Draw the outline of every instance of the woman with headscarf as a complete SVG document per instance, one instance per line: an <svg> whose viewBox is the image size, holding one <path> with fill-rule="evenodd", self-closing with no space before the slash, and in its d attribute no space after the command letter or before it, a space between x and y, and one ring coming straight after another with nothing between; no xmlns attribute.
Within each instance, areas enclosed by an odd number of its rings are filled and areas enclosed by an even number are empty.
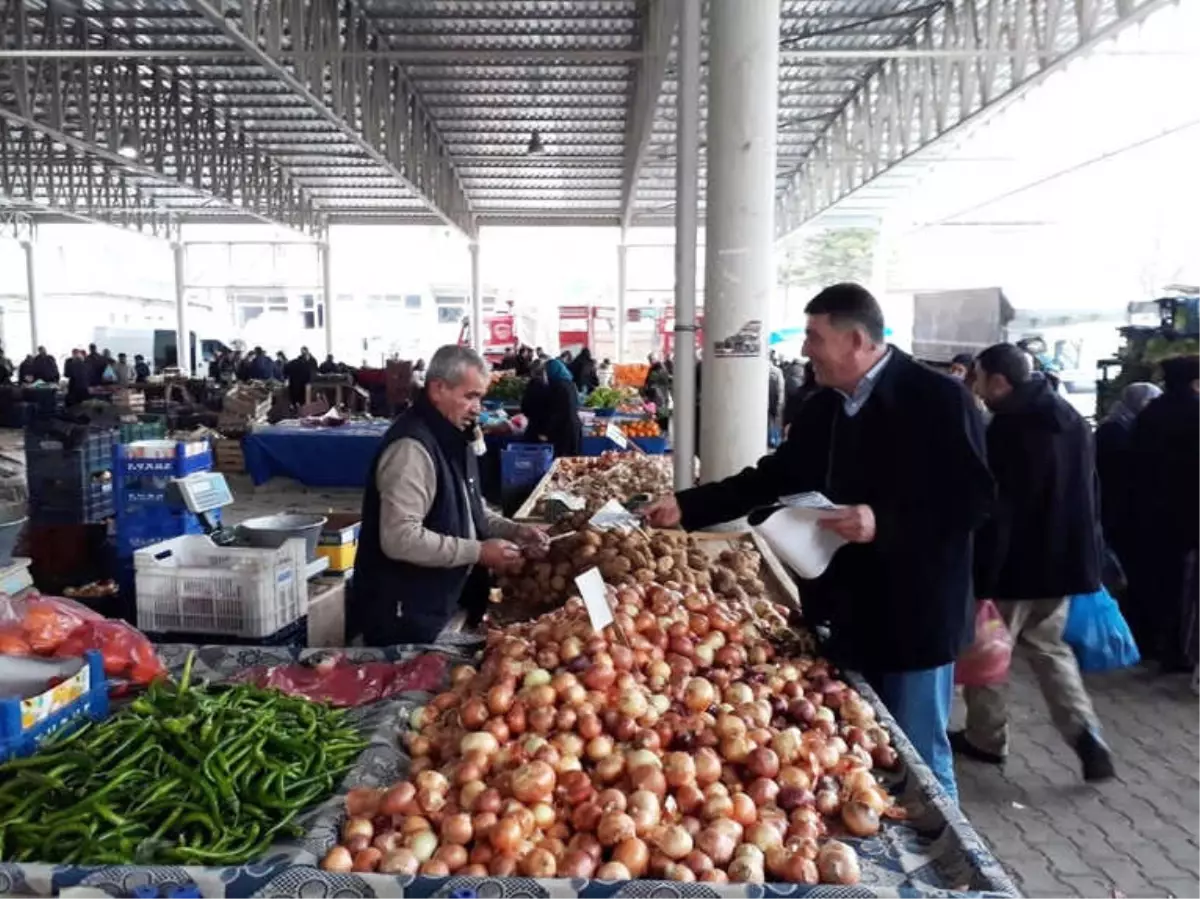
<svg viewBox="0 0 1200 899"><path fill-rule="evenodd" d="M585 345L570 363L569 370L578 391L585 394L594 390L600 385L596 369L596 365L589 348Z"/></svg>
<svg viewBox="0 0 1200 899"><path fill-rule="evenodd" d="M579 400L572 374L564 363L557 359L546 362L544 372L532 376L522 402L522 411L530 421L526 432L531 441L552 443L556 457L581 455L582 426L578 416Z"/></svg>
<svg viewBox="0 0 1200 899"><path fill-rule="evenodd" d="M1105 582L1113 588L1139 647L1148 642L1150 632L1148 605L1145 594L1146 581L1134 513L1137 472L1131 445L1131 435L1137 416L1148 403L1161 394L1160 388L1150 382L1136 382L1126 386L1095 433L1096 470L1100 493L1100 523L1107 550L1119 563L1119 572L1107 563ZM1121 574L1124 579L1123 589L1115 589Z"/></svg>

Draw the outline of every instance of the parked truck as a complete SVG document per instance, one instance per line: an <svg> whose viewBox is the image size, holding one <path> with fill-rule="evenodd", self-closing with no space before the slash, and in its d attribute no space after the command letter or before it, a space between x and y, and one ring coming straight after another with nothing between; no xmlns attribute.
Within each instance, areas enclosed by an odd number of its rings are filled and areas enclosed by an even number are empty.
<svg viewBox="0 0 1200 899"><path fill-rule="evenodd" d="M170 329L122 329L101 327L94 330L93 341L99 350L109 350L114 358L124 352L131 363L137 355L143 356L152 366L153 372L160 372L164 369L179 367L176 330ZM188 373L206 375L208 364L220 354L230 350L224 342L189 331L190 351L187 369Z"/></svg>

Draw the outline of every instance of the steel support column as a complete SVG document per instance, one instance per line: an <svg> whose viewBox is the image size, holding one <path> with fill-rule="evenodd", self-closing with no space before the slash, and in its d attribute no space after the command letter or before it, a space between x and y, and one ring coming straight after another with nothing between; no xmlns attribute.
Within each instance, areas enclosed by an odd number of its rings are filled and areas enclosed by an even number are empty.
<svg viewBox="0 0 1200 899"><path fill-rule="evenodd" d="M475 349L482 354L485 344L483 321L483 311L480 263L480 245L478 240L472 240L470 244L471 287L470 342Z"/></svg>
<svg viewBox="0 0 1200 899"><path fill-rule="evenodd" d="M694 463L696 451L696 288L698 217L699 97L702 0L683 0L677 45L678 85L676 101L675 313L672 435L674 454L674 483L677 491L693 486L695 476Z"/></svg>
<svg viewBox="0 0 1200 899"><path fill-rule="evenodd" d="M700 450L702 479L710 481L726 477L755 462L766 449L768 384L765 324L775 283L773 256L779 18L779 0L709 0L709 103L707 137L707 188L705 302L705 355L703 362Z"/></svg>
<svg viewBox="0 0 1200 899"><path fill-rule="evenodd" d="M333 329L334 311L334 295L332 290L331 257L330 241L327 235L317 246L321 271L322 284L325 350L326 355L334 355L334 333Z"/></svg>
<svg viewBox="0 0 1200 899"><path fill-rule="evenodd" d="M658 101L666 75L672 39L680 16L680 4L687 0L648 0L644 6L640 27L642 48L626 124L624 168L622 180L620 221L623 228L628 228L632 219L640 172L650 143Z"/></svg>
<svg viewBox="0 0 1200 899"><path fill-rule="evenodd" d="M619 242L617 246L617 291L615 335L616 339L615 363L624 362L625 356L627 321L627 232L622 228Z"/></svg>
<svg viewBox="0 0 1200 899"><path fill-rule="evenodd" d="M31 353L36 354L39 343L39 324L38 320L39 308L37 281L36 248L36 230L32 228L28 239L21 242L25 256L26 278L26 292L29 311L31 348Z"/></svg>
<svg viewBox="0 0 1200 899"><path fill-rule="evenodd" d="M176 308L176 333L177 365L182 373L193 375L190 340L188 331L185 281L186 271L186 246L181 242L172 243L175 300Z"/></svg>

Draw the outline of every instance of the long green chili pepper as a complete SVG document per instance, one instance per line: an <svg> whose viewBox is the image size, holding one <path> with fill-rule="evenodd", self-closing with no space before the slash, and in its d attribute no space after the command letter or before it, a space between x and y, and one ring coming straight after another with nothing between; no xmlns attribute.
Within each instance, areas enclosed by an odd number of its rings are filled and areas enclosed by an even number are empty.
<svg viewBox="0 0 1200 899"><path fill-rule="evenodd" d="M189 654L177 683L156 682L118 713L46 744L36 755L0 764L0 860L122 864L137 863L237 864L263 855L273 839L299 833L294 819L306 808L328 796L367 743L346 718L346 711L249 685L208 685L193 681L194 654Z"/></svg>

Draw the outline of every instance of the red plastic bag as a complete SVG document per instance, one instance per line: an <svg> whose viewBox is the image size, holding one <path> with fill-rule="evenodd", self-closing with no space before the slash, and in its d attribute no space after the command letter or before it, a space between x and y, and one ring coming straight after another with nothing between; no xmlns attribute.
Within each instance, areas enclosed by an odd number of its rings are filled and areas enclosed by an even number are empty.
<svg viewBox="0 0 1200 899"><path fill-rule="evenodd" d="M166 673L150 642L142 633L125 622L117 620L100 619L86 622L74 630L59 646L54 655L61 657L73 657L81 655L86 649L94 649L100 652L103 658L106 675L140 685L145 685Z"/></svg>
<svg viewBox="0 0 1200 899"><path fill-rule="evenodd" d="M1002 683L1007 679L1012 657L1013 643L1003 619L992 600L981 600L976 607L974 641L960 656L955 664L954 677L955 683L964 686L990 686Z"/></svg>
<svg viewBox="0 0 1200 899"><path fill-rule="evenodd" d="M38 596L19 598L0 596L0 627L4 628L6 634L19 629L21 637L33 653L44 655L53 654L70 633L87 621L102 620L102 616L81 604L65 598Z"/></svg>

